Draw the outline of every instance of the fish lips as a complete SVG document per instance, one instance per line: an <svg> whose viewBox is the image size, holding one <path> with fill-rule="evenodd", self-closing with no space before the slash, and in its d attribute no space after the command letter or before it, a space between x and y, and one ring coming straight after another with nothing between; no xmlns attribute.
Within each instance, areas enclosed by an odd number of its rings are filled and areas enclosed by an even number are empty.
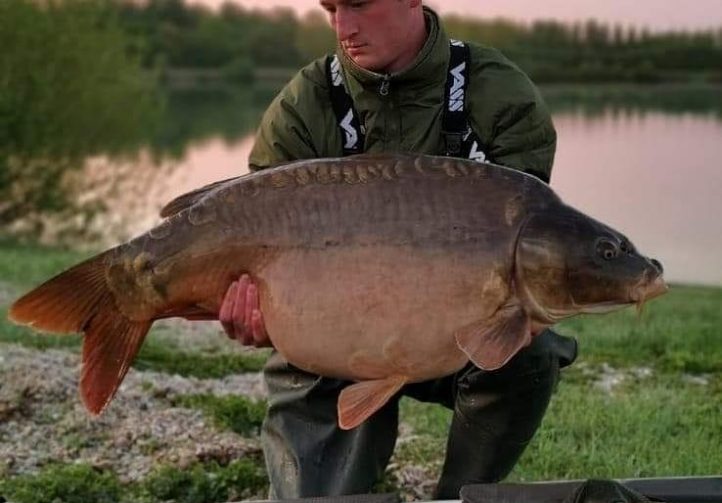
<svg viewBox="0 0 722 503"><path fill-rule="evenodd" d="M662 274L649 273L649 270L641 280L632 290L630 294L631 301L637 303L644 302L668 292L669 288L663 278Z"/></svg>
<svg viewBox="0 0 722 503"><path fill-rule="evenodd" d="M661 265L658 267L659 262L653 261L653 270L647 270L641 279L630 291L630 303L636 304L637 314L641 317L645 302L666 293L670 289L663 278Z"/></svg>
<svg viewBox="0 0 722 503"><path fill-rule="evenodd" d="M635 304L638 312L641 316L643 307L646 302L667 292L669 288L663 278L661 268L654 264L649 268L645 269L638 281L628 288L625 294L620 295L618 300L612 300L587 304L575 302L572 298L572 308L566 309L547 310L547 314L550 319L558 320L578 313L597 314L603 314L615 311Z"/></svg>

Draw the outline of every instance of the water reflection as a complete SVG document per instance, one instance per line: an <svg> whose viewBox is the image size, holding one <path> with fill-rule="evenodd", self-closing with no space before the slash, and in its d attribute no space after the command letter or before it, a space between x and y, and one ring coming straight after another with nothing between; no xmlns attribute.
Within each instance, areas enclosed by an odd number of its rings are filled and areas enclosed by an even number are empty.
<svg viewBox="0 0 722 503"><path fill-rule="evenodd" d="M559 144L552 185L567 202L629 235L642 251L658 258L665 266L668 278L673 281L722 285L722 204L719 199L722 194L722 101L719 89L708 89L695 99L659 89L614 91L605 101L598 91L573 88L572 95L556 90L547 94L559 133ZM188 103L178 98L171 126L136 161L110 164L100 158L90 162L85 173L88 188L83 197L101 199L109 211L87 225L108 245L144 231L159 220L158 211L163 204L175 196L213 181L245 173L255 125L273 92L269 91L265 100L246 93L229 101L222 97L208 100L195 96Z"/></svg>
<svg viewBox="0 0 722 503"><path fill-rule="evenodd" d="M541 91L554 114L575 112L582 114L590 119L611 113L624 115L630 113L643 115L647 113L662 112L668 115L683 115L688 114L717 117L722 120L722 86L661 85L657 86L622 85L574 85L558 85L543 87Z"/></svg>
<svg viewBox="0 0 722 503"><path fill-rule="evenodd" d="M196 149L199 143L210 139L221 138L230 143L234 143L253 132L260 120L263 112L277 91L273 86L257 86L245 88L233 89L223 87L204 90L179 90L171 92L166 97L165 112L162 125L149 140L150 148L156 156L180 158L184 157L187 149Z"/></svg>
<svg viewBox="0 0 722 503"><path fill-rule="evenodd" d="M708 116L687 114L675 116L658 112L619 115L607 114L591 118L575 113L564 113L554 116L560 138L552 185L567 202L628 234L641 250L655 256L665 265L666 275L669 280L722 285L722 201L722 171L719 166L722 155L722 121Z"/></svg>
<svg viewBox="0 0 722 503"><path fill-rule="evenodd" d="M170 158L160 160L147 150L142 152L132 161L121 163L100 158L90 160L83 174L85 188L81 191L86 201L100 201L106 209L85 224L86 244L94 247L114 245L146 231L160 221L159 213L164 204L182 194L215 181L247 173L247 159L253 144L253 135L249 134L237 142L228 142L218 137L185 146L185 155L178 159ZM67 228L75 227L77 222L67 221L49 226L53 233L44 237L51 242Z"/></svg>

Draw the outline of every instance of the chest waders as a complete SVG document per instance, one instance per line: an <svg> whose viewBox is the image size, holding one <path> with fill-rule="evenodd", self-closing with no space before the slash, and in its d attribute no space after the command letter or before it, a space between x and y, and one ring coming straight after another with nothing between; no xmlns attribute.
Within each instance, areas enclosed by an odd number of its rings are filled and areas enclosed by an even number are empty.
<svg viewBox="0 0 722 503"><path fill-rule="evenodd" d="M450 44L450 60L446 78L442 119L442 132L445 148L444 156L468 158L479 162L491 162L484 152L480 138L470 125L468 118L469 113L467 95L470 64L470 52L468 46L463 42L451 39ZM365 131L351 98L346 89L338 56L334 54L326 59L326 72L332 106L342 138L344 156L364 153Z"/></svg>
<svg viewBox="0 0 722 503"><path fill-rule="evenodd" d="M344 432L337 425L337 400L340 392L350 382L313 375L287 363L278 352L274 352L263 369L268 392L268 411L262 430L263 447L270 481L272 499L349 495L369 493L383 476L395 445L398 429L398 398L393 399L358 427ZM498 481L509 473L540 424L557 379L560 366L568 365L576 356L576 343L547 330L537 336L505 366L497 371L485 372L470 363L456 374L429 381L407 385L398 393L426 402L438 403L454 411L448 435L446 455L440 479L434 495L436 499L458 499L460 487L468 483ZM462 42L450 41L451 54L445 88L442 127L445 155L488 161L482 142L469 125L468 95L470 56L468 47ZM346 87L338 58L334 56L325 60L332 105L342 139L344 156L363 153L366 133ZM347 501L372 503L374 495Z"/></svg>

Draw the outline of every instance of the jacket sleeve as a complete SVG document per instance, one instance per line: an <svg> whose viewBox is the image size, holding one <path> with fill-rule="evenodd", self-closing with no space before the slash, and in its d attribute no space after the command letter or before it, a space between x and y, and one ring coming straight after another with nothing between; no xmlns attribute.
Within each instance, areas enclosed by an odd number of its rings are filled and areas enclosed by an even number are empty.
<svg viewBox="0 0 722 503"><path fill-rule="evenodd" d="M264 114L256 134L255 142L250 154L248 163L250 171L256 171L288 161L316 157L314 148L311 142L310 135L303 119L293 105L293 100L285 88L272 102Z"/></svg>
<svg viewBox="0 0 722 503"><path fill-rule="evenodd" d="M549 111L538 90L524 73L495 50L485 48L480 65L475 65L476 70L471 80L472 92L472 123L476 123L482 138L488 142L486 146L487 152L492 162L525 171L549 182L556 149L556 133Z"/></svg>
<svg viewBox="0 0 722 503"><path fill-rule="evenodd" d="M290 161L321 157L326 149L323 139L323 126L326 122L323 110L328 107L321 101L327 94L322 71L322 63L317 61L303 69L286 85L271 103L264 114L257 132L254 145L249 156L249 170L255 171Z"/></svg>

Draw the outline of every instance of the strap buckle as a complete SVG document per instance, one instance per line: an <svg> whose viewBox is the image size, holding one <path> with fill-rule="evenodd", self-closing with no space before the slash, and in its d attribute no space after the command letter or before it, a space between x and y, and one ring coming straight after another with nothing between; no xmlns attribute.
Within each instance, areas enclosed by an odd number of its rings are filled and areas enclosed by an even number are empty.
<svg viewBox="0 0 722 503"><path fill-rule="evenodd" d="M464 135L463 133L457 132L443 131L446 147L447 155L458 157L461 152L461 148Z"/></svg>

